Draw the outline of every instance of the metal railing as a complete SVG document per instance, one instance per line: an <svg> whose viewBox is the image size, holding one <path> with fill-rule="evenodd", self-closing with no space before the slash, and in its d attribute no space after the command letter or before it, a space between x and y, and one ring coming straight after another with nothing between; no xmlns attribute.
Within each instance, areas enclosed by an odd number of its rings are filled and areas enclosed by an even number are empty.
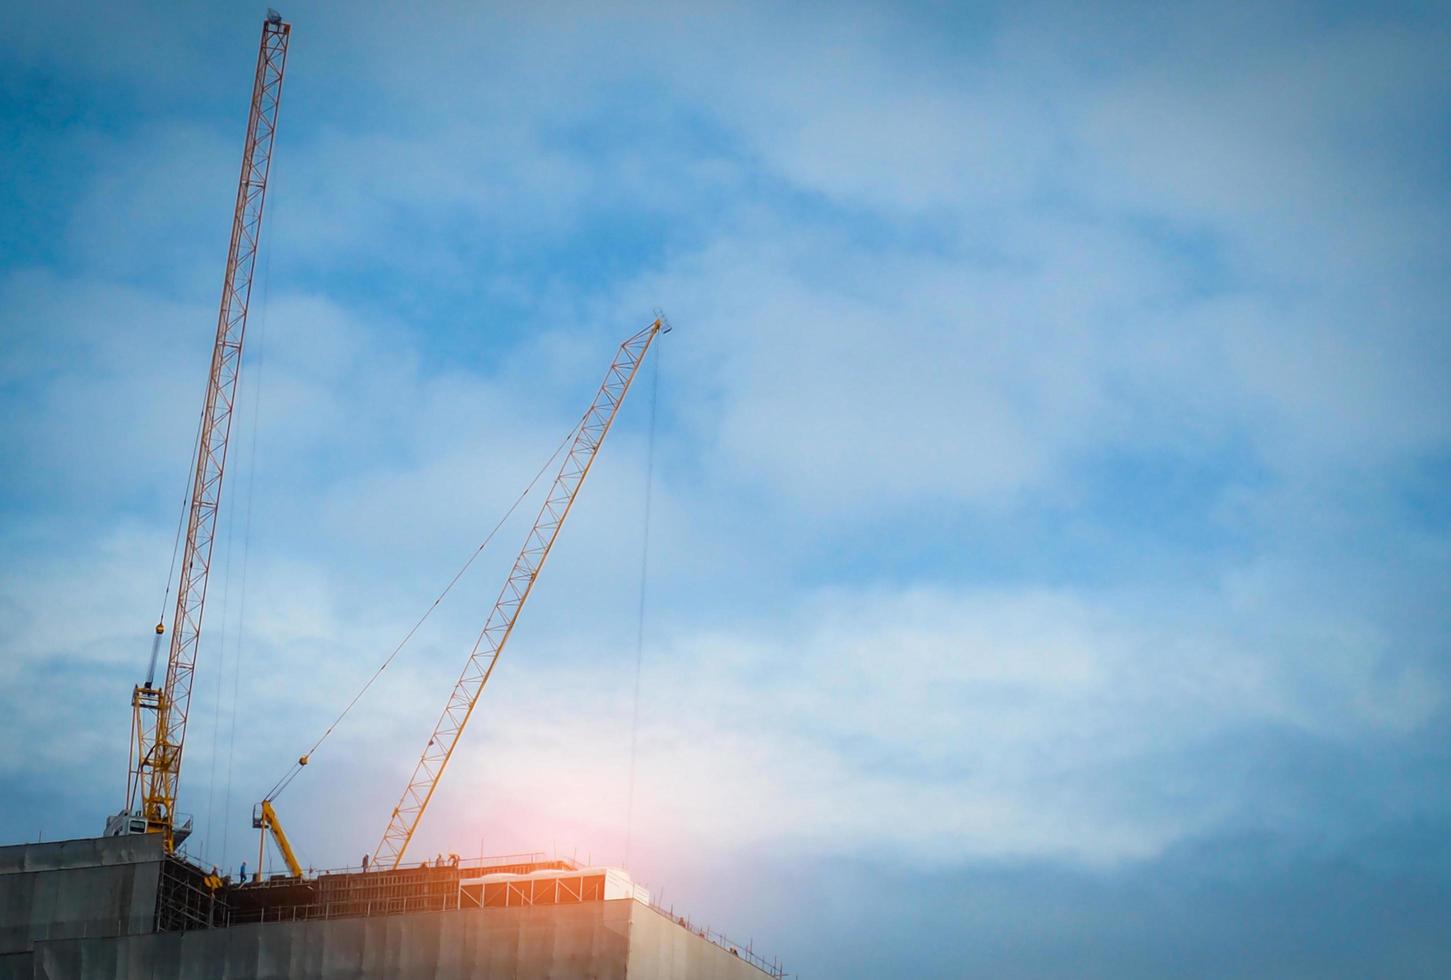
<svg viewBox="0 0 1451 980"><path fill-rule="evenodd" d="M779 960L773 959L769 960L753 949L753 941L742 943L712 929L707 925L698 925L687 916L674 910L657 904L653 900L647 903L649 908L674 922L678 925L724 950L743 959L775 980L785 980L788 976Z"/></svg>

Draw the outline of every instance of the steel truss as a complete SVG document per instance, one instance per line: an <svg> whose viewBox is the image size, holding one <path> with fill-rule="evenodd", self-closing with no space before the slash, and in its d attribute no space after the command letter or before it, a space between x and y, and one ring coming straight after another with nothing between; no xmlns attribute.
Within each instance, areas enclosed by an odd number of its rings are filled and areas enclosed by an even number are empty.
<svg viewBox="0 0 1451 980"><path fill-rule="evenodd" d="M641 364L656 336L669 328L660 317L622 344L593 402L584 417L554 483L457 682L373 857L374 867L397 869L426 807L510 635L527 598Z"/></svg>
<svg viewBox="0 0 1451 980"><path fill-rule="evenodd" d="M196 464L164 685L157 691L150 677L133 691L135 745L128 779L127 812L133 812L140 792L140 810L149 831L163 833L168 854L176 848L176 801L195 662L201 629L227 451L280 100L290 26L271 13L263 25L208 388L200 428Z"/></svg>

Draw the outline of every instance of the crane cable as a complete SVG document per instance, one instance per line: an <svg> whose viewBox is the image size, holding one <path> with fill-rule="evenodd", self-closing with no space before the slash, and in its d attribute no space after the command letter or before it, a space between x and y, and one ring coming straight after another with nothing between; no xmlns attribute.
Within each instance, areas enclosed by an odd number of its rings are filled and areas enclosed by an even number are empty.
<svg viewBox="0 0 1451 980"><path fill-rule="evenodd" d="M171 589L176 573L180 539L183 527L187 521L189 513L189 503L195 477L197 455L200 449L200 437L202 418L198 417L197 429L193 441L193 450L187 471L187 478L184 488L168 571L162 606L154 632L150 658L145 687L151 687L154 681L160 646L165 629L164 624L166 610L169 603Z"/></svg>
<svg viewBox="0 0 1451 980"><path fill-rule="evenodd" d="M587 411L569 430L550 456L539 469L529 483L428 608L322 734L305 753L296 760L265 796L265 800L273 800L283 792L337 726L368 690L454 587L492 540L508 519L533 490L537 483L579 431L587 416Z"/></svg>
<svg viewBox="0 0 1451 980"><path fill-rule="evenodd" d="M229 709L227 713L227 759L221 823L222 834L220 864L226 866L231 821L227 818L230 808L237 722L237 706L245 636L251 537L260 413L264 388L270 301L270 266L275 227L279 219L275 217L262 228L262 290L258 322L253 332L251 381L252 393L248 446L247 478L242 498L245 502L240 577L240 594L236 629L233 639L233 659ZM223 713L223 689L225 682L225 636L219 661L214 734L221 731ZM231 578L230 566L231 534L229 529L227 579ZM214 738L213 765L217 762L216 742ZM275 197L277 180L272 177ZM211 844L209 825L207 844Z"/></svg>
<svg viewBox="0 0 1451 980"><path fill-rule="evenodd" d="M642 681L650 530L660 366L663 354L657 350L653 367L646 463L642 540L637 618L637 636L628 778L624 867L629 868L633 833L641 686Z"/></svg>

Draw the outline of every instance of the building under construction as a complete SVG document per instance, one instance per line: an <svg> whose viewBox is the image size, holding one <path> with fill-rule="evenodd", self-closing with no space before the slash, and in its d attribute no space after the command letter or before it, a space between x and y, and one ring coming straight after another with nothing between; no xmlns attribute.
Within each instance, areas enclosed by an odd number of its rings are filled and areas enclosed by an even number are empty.
<svg viewBox="0 0 1451 980"><path fill-rule="evenodd" d="M276 801L362 694L357 695L253 810L260 848L270 839L288 870L280 875L255 874L233 881L195 863L185 852L192 822L178 813L184 747L234 408L291 27L270 10L262 30L219 315L181 544L170 628L164 618L154 628L150 668L131 693L130 758L125 806L106 820L104 837L0 847L0 980L7 978L582 978L744 978L783 975L778 964L660 907L622 870L533 856L407 863L407 849L640 366L668 325L662 315L621 343L592 402L555 453L561 465L371 858L363 868L305 874L277 817Z"/></svg>
<svg viewBox="0 0 1451 980"><path fill-rule="evenodd" d="M0 979L120 980L127 978L366 980L373 978L614 978L732 980L782 976L781 967L657 907L622 871L529 855L485 863L446 862L385 871L345 871L301 879L290 876L214 887L203 868L166 852L160 834L143 834L0 847Z"/></svg>

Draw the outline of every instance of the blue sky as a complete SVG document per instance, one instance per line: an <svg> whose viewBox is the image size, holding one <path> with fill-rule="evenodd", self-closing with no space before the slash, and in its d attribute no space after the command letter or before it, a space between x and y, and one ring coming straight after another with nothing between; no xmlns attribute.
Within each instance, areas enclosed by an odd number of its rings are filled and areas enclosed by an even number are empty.
<svg viewBox="0 0 1451 980"><path fill-rule="evenodd" d="M294 32L183 784L199 858L233 866L254 849L249 808L385 656L527 481L590 398L616 344L663 306L675 325L626 406L419 835L419 853L544 849L621 862L670 902L776 952L804 976L1443 976L1451 967L1451 709L1451 419L1448 224L1451 213L1451 18L1444 4L937 5L430 5L421 13L359 3L286 7ZM91 835L121 802L131 686L145 671L214 325L261 8L121 4L17 8L0 39L0 543L0 835L9 840ZM534 511L526 507L278 805L306 863L336 867L372 850ZM657 398L635 797L627 806L651 397Z"/></svg>

